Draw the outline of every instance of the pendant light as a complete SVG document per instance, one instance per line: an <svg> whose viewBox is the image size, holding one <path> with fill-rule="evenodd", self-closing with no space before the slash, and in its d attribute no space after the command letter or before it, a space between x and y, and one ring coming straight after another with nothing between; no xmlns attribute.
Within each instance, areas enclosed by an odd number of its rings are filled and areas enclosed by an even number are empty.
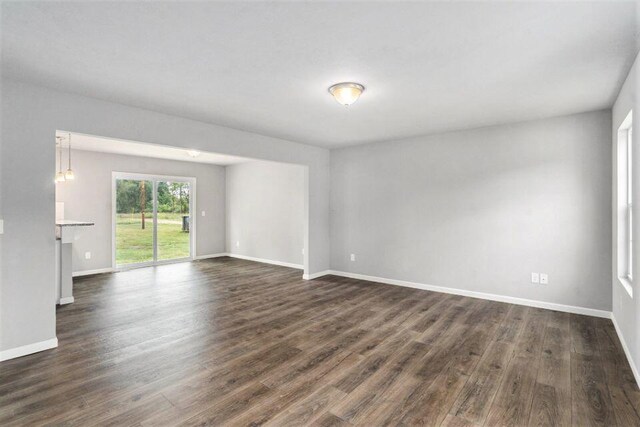
<svg viewBox="0 0 640 427"><path fill-rule="evenodd" d="M59 154L59 169L55 176L54 182L57 183L66 181L65 180L65 175L62 171L62 147L61 138L62 137L56 136L57 142L57 147Z"/></svg>
<svg viewBox="0 0 640 427"><path fill-rule="evenodd" d="M68 168L64 175L66 181L67 180L74 180L75 178L74 172L71 168L71 135L70 132L68 135L69 141L68 140L69 145L68 150Z"/></svg>

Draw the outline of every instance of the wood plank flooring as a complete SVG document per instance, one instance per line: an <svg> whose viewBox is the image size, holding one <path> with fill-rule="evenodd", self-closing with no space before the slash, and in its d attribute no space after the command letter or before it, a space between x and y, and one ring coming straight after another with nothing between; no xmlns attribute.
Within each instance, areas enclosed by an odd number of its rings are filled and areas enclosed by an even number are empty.
<svg viewBox="0 0 640 427"><path fill-rule="evenodd" d="M0 364L0 425L109 425L128 426L199 425L342 426L357 425L530 426L629 426L640 425L640 395L611 321L602 319L330 276L303 282L300 271L230 258L220 258L75 279L75 303L57 309L59 348Z"/></svg>

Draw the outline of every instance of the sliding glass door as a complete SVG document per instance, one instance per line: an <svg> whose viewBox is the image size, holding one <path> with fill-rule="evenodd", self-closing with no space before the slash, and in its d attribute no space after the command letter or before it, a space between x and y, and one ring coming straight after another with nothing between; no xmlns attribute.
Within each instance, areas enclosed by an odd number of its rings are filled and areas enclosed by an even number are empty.
<svg viewBox="0 0 640 427"><path fill-rule="evenodd" d="M171 181L157 181L157 188L158 209L157 218L157 260L167 260L187 258L191 256L190 228L190 200L191 186L189 182Z"/></svg>
<svg viewBox="0 0 640 427"><path fill-rule="evenodd" d="M194 222L191 216L194 203L192 195L195 182L194 178L164 177L135 174L113 173L113 242L113 263L115 267L129 267L192 259Z"/></svg>
<svg viewBox="0 0 640 427"><path fill-rule="evenodd" d="M154 186L152 181L148 180L124 179L117 179L115 183L116 189L115 209L116 207L115 230L116 251L115 255L116 265L139 264L154 262L154 219L153 215L154 199Z"/></svg>

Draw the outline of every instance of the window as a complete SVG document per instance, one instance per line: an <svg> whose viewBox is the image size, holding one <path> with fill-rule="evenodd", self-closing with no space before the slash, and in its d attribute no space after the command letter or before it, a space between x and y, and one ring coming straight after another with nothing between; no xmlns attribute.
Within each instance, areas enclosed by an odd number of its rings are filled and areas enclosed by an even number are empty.
<svg viewBox="0 0 640 427"><path fill-rule="evenodd" d="M632 222L633 218L632 209L633 206L632 197L632 127L629 127L627 131L627 172L626 176L627 184L627 195L626 202L627 220L626 224L627 246L627 278L632 281L633 275L633 241Z"/></svg>
<svg viewBox="0 0 640 427"><path fill-rule="evenodd" d="M630 295L632 295L633 265L633 239L632 241L633 217L632 180L633 168L632 153L633 145L632 138L633 134L632 125L632 112L630 112L623 122L618 131L617 159L618 213L617 229L618 241L618 275L622 284Z"/></svg>

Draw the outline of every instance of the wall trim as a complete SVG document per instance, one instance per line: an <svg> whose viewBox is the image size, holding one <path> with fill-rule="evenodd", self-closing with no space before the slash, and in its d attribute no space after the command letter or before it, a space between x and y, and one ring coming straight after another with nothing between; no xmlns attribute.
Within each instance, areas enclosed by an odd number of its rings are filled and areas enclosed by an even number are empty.
<svg viewBox="0 0 640 427"><path fill-rule="evenodd" d="M72 273L72 277L78 277L97 274L110 273L114 272L114 268L108 267L106 268L87 270L77 271Z"/></svg>
<svg viewBox="0 0 640 427"><path fill-rule="evenodd" d="M58 346L58 341L57 337L51 339L14 348L2 351L0 351L0 362L3 361L12 359L43 351L54 348Z"/></svg>
<svg viewBox="0 0 640 427"><path fill-rule="evenodd" d="M627 360L632 371L638 387L640 387L640 376L635 364L631 356L631 354L623 335L619 327L614 314L611 314L611 319L626 356Z"/></svg>
<svg viewBox="0 0 640 427"><path fill-rule="evenodd" d="M75 301L73 296L69 297L66 297L60 298L58 304L61 305L69 304L74 302Z"/></svg>
<svg viewBox="0 0 640 427"><path fill-rule="evenodd" d="M195 260L200 260L214 258L229 256L229 254L225 252L223 253L219 253L202 255L198 255L193 258Z"/></svg>
<svg viewBox="0 0 640 427"><path fill-rule="evenodd" d="M225 256L246 260L264 263L276 265L286 267L303 270L304 268L302 264L297 264L279 261L271 260L260 258L242 255L231 253L229 253Z"/></svg>
<svg viewBox="0 0 640 427"><path fill-rule="evenodd" d="M330 274L332 274L331 271L332 270L326 270L320 272L309 274L303 274L303 279L306 280L311 280L320 277Z"/></svg>
<svg viewBox="0 0 640 427"><path fill-rule="evenodd" d="M453 288L437 286L407 281L370 276L356 273L329 270L325 273L328 274L374 282L407 287L444 293L459 295L476 298L520 305L535 307L565 312L592 316L611 319L611 312L603 310L574 306L521 298Z"/></svg>

